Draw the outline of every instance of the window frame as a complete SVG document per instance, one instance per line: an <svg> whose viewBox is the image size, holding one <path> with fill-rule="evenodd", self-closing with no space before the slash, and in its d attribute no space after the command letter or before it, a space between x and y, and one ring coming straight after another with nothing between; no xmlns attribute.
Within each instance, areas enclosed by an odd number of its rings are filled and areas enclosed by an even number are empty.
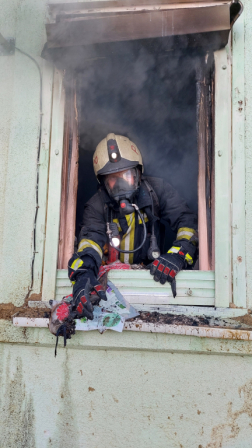
<svg viewBox="0 0 252 448"><path fill-rule="evenodd" d="M46 229L44 253L43 273L42 294L42 300L48 301L54 298L55 292L55 286L57 266L59 238L60 213L61 195L61 182L62 174L63 152L64 119L65 103L65 92L63 79L64 73L55 68L53 78L52 116L51 121L51 139L49 165L48 188L46 223Z"/></svg>
<svg viewBox="0 0 252 448"><path fill-rule="evenodd" d="M249 304L247 300L246 256L246 193L245 189L246 181L246 173L245 162L246 158L245 151L245 93L244 89L245 81L245 17L244 12L235 23L232 32L232 259L233 285L233 302L236 307L247 308Z"/></svg>
<svg viewBox="0 0 252 448"><path fill-rule="evenodd" d="M214 170L215 186L215 294L214 307L219 308L228 308L232 301L234 306L246 308L245 238L245 166L244 143L244 117L243 108L237 108L244 100L244 19L242 15L234 25L232 55L230 44L225 48L214 53L215 63L214 130L215 166ZM64 105L65 98L62 73L55 69L54 80L49 177L46 236L43 277L42 300L48 301L55 297L56 287L58 247L60 219L61 184L63 155ZM232 69L232 56L235 63ZM190 287L190 280L188 280L188 290ZM242 139L237 136L242 134ZM177 301L178 306L182 303ZM202 297L202 306L204 302Z"/></svg>

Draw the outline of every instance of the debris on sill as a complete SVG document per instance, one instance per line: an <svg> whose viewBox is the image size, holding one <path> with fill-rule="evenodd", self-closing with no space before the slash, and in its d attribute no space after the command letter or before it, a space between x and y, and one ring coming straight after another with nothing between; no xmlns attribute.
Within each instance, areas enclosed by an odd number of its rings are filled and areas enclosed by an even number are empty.
<svg viewBox="0 0 252 448"><path fill-rule="evenodd" d="M173 326L198 327L226 329L252 331L252 317L249 313L242 316L227 318L214 317L210 315L198 316L190 316L182 314L160 313L156 311L149 312L139 311L137 316L128 318L127 321L127 329L130 329L132 324L136 326L144 323L149 324L153 324L157 328L166 325ZM37 327L47 327L49 321L51 305L47 302L42 302L41 304L42 308L39 308L38 302L29 302L29 305L32 309L33 313L29 313L27 312L16 315L13 320L14 326ZM85 331L98 329L98 312L96 322L88 321L77 321L76 330ZM117 328L121 326L121 322L126 319L118 319L112 320L107 319L104 330L109 328L108 324L114 324L110 328L116 330L116 320L119 325ZM112 307L110 313L116 314L115 312L115 308ZM102 326L100 325L101 334L103 331Z"/></svg>
<svg viewBox="0 0 252 448"><path fill-rule="evenodd" d="M140 312L138 317L136 318L129 319L128 322L138 322L151 323L157 325L180 325L196 327L224 328L230 329L245 330L252 331L252 316L248 314L241 316L233 318L227 318L223 319L219 317L218 318L211 316L193 316L193 317L182 315L178 315L167 313L166 314L157 312Z"/></svg>
<svg viewBox="0 0 252 448"><path fill-rule="evenodd" d="M233 320L240 324L242 324L242 326L246 325L246 326L251 328L252 330L252 316L249 309L249 313L242 316L234 317Z"/></svg>

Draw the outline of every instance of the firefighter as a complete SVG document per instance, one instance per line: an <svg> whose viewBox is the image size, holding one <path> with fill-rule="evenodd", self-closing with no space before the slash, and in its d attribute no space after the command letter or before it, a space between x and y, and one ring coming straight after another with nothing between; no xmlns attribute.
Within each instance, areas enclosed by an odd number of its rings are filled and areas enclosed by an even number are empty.
<svg viewBox="0 0 252 448"><path fill-rule="evenodd" d="M171 284L174 298L176 294L175 277L180 270L193 265L197 250L197 217L188 207L185 202L171 186L164 179L143 176L144 168L141 154L137 146L126 137L111 133L99 143L93 156L94 171L100 185L98 191L87 203L84 208L83 225L80 232L78 249L69 261L69 277L73 285L73 300L78 316L93 319L93 309L87 292L93 287L100 298L106 300L105 292L97 280L97 275L102 262L104 247L108 240L112 246L115 240L120 254L120 261L128 264L143 263L150 266L150 274L158 282L164 285L167 281ZM172 247L165 253L160 254L161 237L160 232L160 219L166 221L177 235Z"/></svg>

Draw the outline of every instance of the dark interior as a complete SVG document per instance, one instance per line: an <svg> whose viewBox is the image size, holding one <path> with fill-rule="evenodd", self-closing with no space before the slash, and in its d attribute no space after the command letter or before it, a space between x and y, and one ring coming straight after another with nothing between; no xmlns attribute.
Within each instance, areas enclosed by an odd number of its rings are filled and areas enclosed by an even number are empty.
<svg viewBox="0 0 252 448"><path fill-rule="evenodd" d="M186 200L191 209L197 213L197 183L198 167L196 117L196 91L195 68L196 60L189 51L169 52L162 55L149 52L146 48L142 47L136 52L122 56L98 58L77 73L77 89L79 124L79 179L76 222L76 235L79 233L84 205L92 195L96 192L98 184L93 171L92 157L97 144L110 132L128 136L139 148L142 152L146 174L163 178L170 182ZM170 246L174 238L173 232L166 225L166 248Z"/></svg>

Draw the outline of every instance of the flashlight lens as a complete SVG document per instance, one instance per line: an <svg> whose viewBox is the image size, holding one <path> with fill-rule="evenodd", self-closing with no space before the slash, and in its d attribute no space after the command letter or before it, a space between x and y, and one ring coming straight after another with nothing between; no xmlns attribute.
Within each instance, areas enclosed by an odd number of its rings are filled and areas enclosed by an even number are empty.
<svg viewBox="0 0 252 448"><path fill-rule="evenodd" d="M119 247L120 243L120 239L117 237L112 237L112 242L114 247Z"/></svg>
<svg viewBox="0 0 252 448"><path fill-rule="evenodd" d="M111 155L112 158L115 159L117 158L117 155L114 151Z"/></svg>
<svg viewBox="0 0 252 448"><path fill-rule="evenodd" d="M153 251L152 253L152 257L155 259L159 257L160 256L160 252L156 251Z"/></svg>

